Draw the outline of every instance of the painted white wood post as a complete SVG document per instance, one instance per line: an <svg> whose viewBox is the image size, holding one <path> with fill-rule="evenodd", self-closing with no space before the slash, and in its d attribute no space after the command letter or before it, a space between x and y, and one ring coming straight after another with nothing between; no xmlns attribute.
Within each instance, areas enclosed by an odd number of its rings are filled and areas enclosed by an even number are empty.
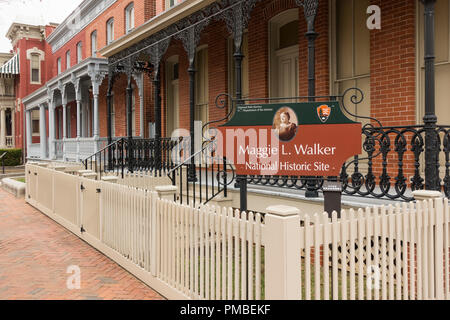
<svg viewBox="0 0 450 320"><path fill-rule="evenodd" d="M40 128L40 143L41 159L43 159L47 158L46 149L47 144L46 137L47 137L46 132L46 116L45 107L42 103L39 107L40 109L40 116L39 120Z"/></svg>
<svg viewBox="0 0 450 320"><path fill-rule="evenodd" d="M27 110L26 113L26 139L27 143L28 157L29 157L30 148L32 143L32 126L31 122L32 122L31 116L32 114L32 110Z"/></svg>
<svg viewBox="0 0 450 320"><path fill-rule="evenodd" d="M66 144L65 144L67 136L67 104L65 103L63 103L63 140L63 160L66 161Z"/></svg>
<svg viewBox="0 0 450 320"><path fill-rule="evenodd" d="M157 186L156 185L155 190L157 193L159 198L163 200L167 200L174 201L174 197L178 189L178 187L176 186L168 185L166 186Z"/></svg>
<svg viewBox="0 0 450 320"><path fill-rule="evenodd" d="M432 213L432 207L434 210L434 219L435 224L434 231L434 270L429 270L429 272L434 272L434 278L435 292L430 292L428 296L434 296L435 299L442 300L444 299L444 281L445 281L443 272L444 268L444 239L443 235L444 207L447 203L444 204L444 199L442 193L438 191L418 190L413 192L414 198L418 201L427 201L431 202L429 207L430 209L429 213Z"/></svg>
<svg viewBox="0 0 450 320"><path fill-rule="evenodd" d="M0 107L0 148L2 148L6 147L6 114L5 116L6 111L6 107Z"/></svg>
<svg viewBox="0 0 450 320"><path fill-rule="evenodd" d="M53 160L56 159L55 140L55 111L53 103L52 99L51 101L50 99L48 103L49 109L49 158Z"/></svg>
<svg viewBox="0 0 450 320"><path fill-rule="evenodd" d="M300 210L296 208L282 205L272 206L267 208L267 213L265 217L265 296L266 300L299 300L301 296L301 286L300 288L301 274L300 233Z"/></svg>

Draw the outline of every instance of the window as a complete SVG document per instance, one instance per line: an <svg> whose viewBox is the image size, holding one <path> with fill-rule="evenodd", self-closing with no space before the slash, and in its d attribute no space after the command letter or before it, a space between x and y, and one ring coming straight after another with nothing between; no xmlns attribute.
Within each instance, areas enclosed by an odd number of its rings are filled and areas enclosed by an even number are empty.
<svg viewBox="0 0 450 320"><path fill-rule="evenodd" d="M269 48L269 90L271 97L293 97L298 96L299 90L298 79L299 75L298 60L299 55L298 46L298 40L299 38L298 29L299 22L298 9L291 9L283 12L272 18L269 22L269 33L270 37Z"/></svg>
<svg viewBox="0 0 450 320"><path fill-rule="evenodd" d="M130 32L134 27L134 3L131 3L126 7L125 12L125 18L126 24L125 22L126 33Z"/></svg>
<svg viewBox="0 0 450 320"><path fill-rule="evenodd" d="M58 58L57 61L57 74L60 74L61 72L61 58Z"/></svg>
<svg viewBox="0 0 450 320"><path fill-rule="evenodd" d="M31 82L36 83L40 83L40 56L37 54L32 54L31 57Z"/></svg>
<svg viewBox="0 0 450 320"><path fill-rule="evenodd" d="M69 69L70 69L71 65L70 58L70 50L66 52L66 70Z"/></svg>
<svg viewBox="0 0 450 320"><path fill-rule="evenodd" d="M91 55L92 57L96 57L97 47L97 31L93 31L91 35Z"/></svg>
<svg viewBox="0 0 450 320"><path fill-rule="evenodd" d="M168 9L174 6L176 2L176 0L166 0L166 9Z"/></svg>
<svg viewBox="0 0 450 320"><path fill-rule="evenodd" d="M332 65L334 69L331 70L333 75L332 92L337 95L342 94L347 88L357 87L363 90L365 98L358 108L354 107L350 101L345 101L352 113L364 116L370 116L370 32L366 26L366 10L370 3L370 0L337 0L334 5L332 18L334 18L332 40Z"/></svg>
<svg viewBox="0 0 450 320"><path fill-rule="evenodd" d="M40 132L40 113L38 109L36 109L31 111L32 113L32 135L35 136L39 136Z"/></svg>
<svg viewBox="0 0 450 320"><path fill-rule="evenodd" d="M78 42L77 45L77 63L80 63L81 62L83 58L82 57L82 42Z"/></svg>
<svg viewBox="0 0 450 320"><path fill-rule="evenodd" d="M175 130L179 128L179 60L178 56L173 56L169 58L165 61L166 69L166 85L167 89L166 100L166 113L165 111L166 119L166 136L170 137L174 134Z"/></svg>
<svg viewBox="0 0 450 320"><path fill-rule="evenodd" d="M197 71L195 75L196 77L196 82L195 105L195 121L202 121L202 124L205 124L208 120L208 56L208 48L206 47L197 51L195 60L196 66L195 68Z"/></svg>
<svg viewBox="0 0 450 320"><path fill-rule="evenodd" d="M111 18L107 21L106 32L107 32L106 36L107 40L107 44L110 44L114 39L114 20L115 19Z"/></svg>

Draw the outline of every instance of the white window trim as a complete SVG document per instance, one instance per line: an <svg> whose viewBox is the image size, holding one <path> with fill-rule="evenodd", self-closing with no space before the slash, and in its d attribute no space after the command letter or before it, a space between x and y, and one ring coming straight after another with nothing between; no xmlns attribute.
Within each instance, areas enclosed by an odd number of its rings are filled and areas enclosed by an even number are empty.
<svg viewBox="0 0 450 320"><path fill-rule="evenodd" d="M174 7L178 4L177 1L178 0L173 0L174 3L171 7L170 2L172 0L165 0L165 10L169 10L169 9Z"/></svg>
<svg viewBox="0 0 450 320"><path fill-rule="evenodd" d="M97 56L97 52L98 46L97 48L98 43L97 30L95 30L91 33L90 37L91 45L91 57L95 57ZM93 41L93 39L95 36L95 41ZM94 48L95 47L95 50L93 50ZM94 45L95 43L95 46Z"/></svg>
<svg viewBox="0 0 450 320"><path fill-rule="evenodd" d="M275 79L278 73L274 71L277 65L276 60L276 52L279 45L280 40L278 34L281 27L293 21L298 20L303 18L298 14L298 9L295 8L286 10L273 17L267 22L268 30L268 52L269 60L268 79L269 97L274 97L274 92L273 85L277 80ZM298 92L299 88L297 88L297 96ZM298 45L297 48L298 51Z"/></svg>
<svg viewBox="0 0 450 320"><path fill-rule="evenodd" d="M30 62L30 84L42 84L42 61L45 61L45 55L44 51L40 50L35 47L32 48L27 50L26 53L27 60L31 61ZM39 57L39 80L38 82L34 81L32 81L32 67L31 63L32 55L38 55Z"/></svg>
<svg viewBox="0 0 450 320"><path fill-rule="evenodd" d="M61 58L61 57L57 59L57 75L58 75L62 73Z"/></svg>
<svg viewBox="0 0 450 320"><path fill-rule="evenodd" d="M71 51L69 50L67 50L65 55L66 59L66 70L70 69L71 65Z"/></svg>
<svg viewBox="0 0 450 320"><path fill-rule="evenodd" d="M77 62L78 63L82 62L83 58L82 53L83 55L83 45L81 41L79 42L78 42L76 46Z"/></svg>
<svg viewBox="0 0 450 320"><path fill-rule="evenodd" d="M113 42L114 40L114 18L111 18L107 20L106 27L106 35L107 45Z"/></svg>
<svg viewBox="0 0 450 320"><path fill-rule="evenodd" d="M134 2L131 2L125 9L125 32L128 33L134 29L135 27L135 19Z"/></svg>
<svg viewBox="0 0 450 320"><path fill-rule="evenodd" d="M36 120L40 121L40 114L39 109L35 109L31 111L31 116L32 136L40 136L40 125L38 128L38 132L33 132L33 121L37 121ZM37 113L37 116L33 115ZM33 111L37 111L36 113Z"/></svg>

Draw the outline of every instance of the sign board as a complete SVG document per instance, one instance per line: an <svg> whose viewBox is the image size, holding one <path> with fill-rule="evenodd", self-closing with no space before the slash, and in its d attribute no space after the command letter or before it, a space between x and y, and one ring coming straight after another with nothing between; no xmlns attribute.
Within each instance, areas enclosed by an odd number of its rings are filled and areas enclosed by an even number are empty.
<svg viewBox="0 0 450 320"><path fill-rule="evenodd" d="M309 102L307 103L297 103L238 105L235 114L229 122L219 127L218 144L217 151L236 167L236 174L241 175L338 176L343 163L351 157L361 153L361 124L348 119L343 113L338 102Z"/></svg>

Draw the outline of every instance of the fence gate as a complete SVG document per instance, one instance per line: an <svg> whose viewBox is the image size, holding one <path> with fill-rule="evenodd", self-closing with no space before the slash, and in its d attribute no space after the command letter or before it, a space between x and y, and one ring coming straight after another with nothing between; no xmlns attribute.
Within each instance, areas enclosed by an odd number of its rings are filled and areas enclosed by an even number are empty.
<svg viewBox="0 0 450 320"><path fill-rule="evenodd" d="M78 190L79 194L79 220L81 232L85 232L99 239L100 239L100 208L99 206L100 200L99 196L101 191L99 181L82 178L79 181L79 186Z"/></svg>

